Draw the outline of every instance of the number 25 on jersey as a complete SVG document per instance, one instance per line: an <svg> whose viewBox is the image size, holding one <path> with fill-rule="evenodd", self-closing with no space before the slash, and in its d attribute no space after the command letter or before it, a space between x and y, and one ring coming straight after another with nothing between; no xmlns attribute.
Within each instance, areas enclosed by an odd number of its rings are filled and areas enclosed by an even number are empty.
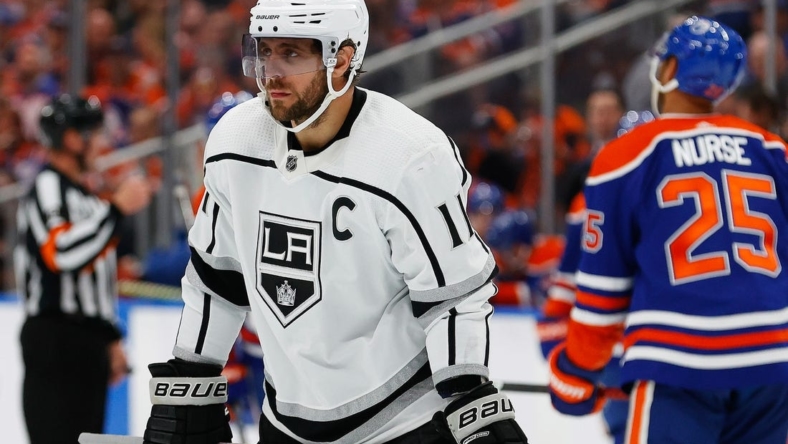
<svg viewBox="0 0 788 444"><path fill-rule="evenodd" d="M774 277L781 273L781 264L776 253L777 231L775 224L768 214L751 210L749 202L753 199L777 200L774 180L770 176L729 170L722 170L722 186L714 179L702 172L672 175L665 177L656 190L659 207L664 209L694 203L695 213L666 240L664 249L671 283L677 285L731 274L729 250L713 251L701 254L694 253L701 244L726 225L730 232L757 236L754 243L732 242L731 248L735 262L748 271ZM589 210L584 226L583 247L588 252L597 252L602 248L604 213ZM727 218L723 217L722 204L726 209Z"/></svg>
<svg viewBox="0 0 788 444"><path fill-rule="evenodd" d="M734 260L747 271L775 277L781 272L781 265L775 251L777 239L777 229L769 215L750 209L750 199L765 199L776 200L775 182L770 176L729 170L722 170L722 194L716 180L704 173L699 172L667 176L657 189L657 197L660 208L665 208L682 205L686 199L693 199L696 209L695 214L666 241L665 250L671 281L675 285L730 274L729 255L727 251L716 251L694 256L693 251L708 238L727 223L730 232L754 235L760 240L756 244L733 242L731 246ZM723 220L721 201L726 205L727 220Z"/></svg>

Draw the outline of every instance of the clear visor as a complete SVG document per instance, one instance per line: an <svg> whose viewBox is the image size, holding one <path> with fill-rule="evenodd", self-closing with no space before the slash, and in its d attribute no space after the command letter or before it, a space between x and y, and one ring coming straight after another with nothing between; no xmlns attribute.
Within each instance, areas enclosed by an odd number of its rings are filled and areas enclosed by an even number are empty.
<svg viewBox="0 0 788 444"><path fill-rule="evenodd" d="M243 72L245 76L256 78L263 78L286 77L315 72L325 68L320 50L316 53L311 39L271 38L254 37L246 33L242 40L242 60Z"/></svg>

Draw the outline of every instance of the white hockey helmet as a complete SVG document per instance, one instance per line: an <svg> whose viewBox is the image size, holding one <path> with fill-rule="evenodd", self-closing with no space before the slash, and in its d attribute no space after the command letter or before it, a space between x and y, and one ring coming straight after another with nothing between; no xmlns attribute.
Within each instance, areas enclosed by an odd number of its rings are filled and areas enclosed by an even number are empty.
<svg viewBox="0 0 788 444"><path fill-rule="evenodd" d="M261 54L259 42L263 38L297 38L314 39L321 42L323 67L306 65L292 69L291 75L317 71L326 67L329 93L320 109L306 121L297 127L287 129L296 132L311 124L328 106L333 99L342 95L348 90L361 67L369 39L369 16L364 0L259 0L251 10L249 33L243 38L243 69L246 76L255 77L262 94L266 93L263 82L266 77L266 65L269 61L265 54ZM355 52L350 65L351 70L349 80L343 89L337 92L333 89L331 78L336 61L336 54L341 44L347 40L353 41L355 48Z"/></svg>

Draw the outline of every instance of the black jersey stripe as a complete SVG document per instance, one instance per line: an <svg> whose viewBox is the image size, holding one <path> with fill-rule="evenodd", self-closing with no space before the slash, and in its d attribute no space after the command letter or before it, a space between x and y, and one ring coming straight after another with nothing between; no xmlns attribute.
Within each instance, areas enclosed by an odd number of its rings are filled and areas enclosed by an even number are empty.
<svg viewBox="0 0 788 444"><path fill-rule="evenodd" d="M191 262L196 272L203 284L209 289L217 295L237 306L248 307L249 303L244 280L242 273L231 270L222 270L216 269L207 264L193 247L190 247L191 253Z"/></svg>
<svg viewBox="0 0 788 444"><path fill-rule="evenodd" d="M30 218L29 223L30 227L28 228L32 230L34 229L32 227L34 223L32 219L33 217L37 217L37 221L40 222L40 225L43 226L45 231L49 231L49 228L47 226L47 216L43 209L39 200L36 195L33 199L35 210L35 214L29 214Z"/></svg>
<svg viewBox="0 0 788 444"><path fill-rule="evenodd" d="M411 304L412 310L414 317L419 318L428 312L429 310L446 302L447 301L424 302L420 302L411 300Z"/></svg>
<svg viewBox="0 0 788 444"><path fill-rule="evenodd" d="M485 317L486 333L485 358L484 356L484 366L488 366L489 359L490 343L490 331L489 320L492 315L494 311L494 307Z"/></svg>
<svg viewBox="0 0 788 444"><path fill-rule="evenodd" d="M66 192L69 181L64 181L64 178L62 174L56 171L59 181L59 190L61 206L60 210L61 216L64 220L71 220L69 208L67 204Z"/></svg>
<svg viewBox="0 0 788 444"><path fill-rule="evenodd" d="M468 172L465 168L461 161L458 148L455 143L451 137L447 135L447 137L452 148L453 153L456 160L461 170L463 175L462 180L462 186L465 186L469 177L470 176Z"/></svg>
<svg viewBox="0 0 788 444"><path fill-rule="evenodd" d="M62 268L70 268L75 274L95 261L112 239L114 229L107 234L105 229L101 229L96 233L100 235L94 238L92 244L87 244L80 249L81 251L75 248L70 249L68 252L58 252L61 259L63 254L71 254L74 252L82 253L81 261L77 262L76 260L63 263L64 267Z"/></svg>
<svg viewBox="0 0 788 444"><path fill-rule="evenodd" d="M186 307L184 304L181 309L181 313L180 315L178 328L176 334L176 341L177 343L177 338L180 337L180 334L182 323L184 316L184 312L186 308Z"/></svg>
<svg viewBox="0 0 788 444"><path fill-rule="evenodd" d="M207 206L208 200L210 196L210 193L206 190L204 194L201 208L203 213L207 214Z"/></svg>
<svg viewBox="0 0 788 444"><path fill-rule="evenodd" d="M456 322L457 312L456 308L452 308L449 312L448 325L448 330L447 334L448 338L448 366L456 365Z"/></svg>
<svg viewBox="0 0 788 444"><path fill-rule="evenodd" d="M212 253L215 247L216 243L216 229L220 208L218 204L214 203L212 214L211 241L206 250L207 253L210 254Z"/></svg>
<svg viewBox="0 0 788 444"><path fill-rule="evenodd" d="M61 281L58 274L53 272L47 268L43 261L39 251L39 246L32 231L32 227L28 227L25 237L26 241L25 247L29 255L25 267L28 272L32 271L31 267L36 267L36 271L40 271L38 294L40 298L38 302L38 306L35 308L37 312L56 312L60 310ZM31 281L26 289L30 298L35 297Z"/></svg>
<svg viewBox="0 0 788 444"><path fill-rule="evenodd" d="M101 219L94 230L85 233L83 237L75 239L64 245L57 245L57 252L63 252L74 249L87 243L94 240L104 226L111 222L115 222L111 209L108 206L106 216Z"/></svg>
<svg viewBox="0 0 788 444"><path fill-rule="evenodd" d="M402 212L409 221L418 236L427 256L439 287L443 287L446 285L444 275L437 258L423 230L415 217L406 206L393 195L385 191L360 181L344 177L339 177L320 171L314 171L311 174L328 181L348 185L370 193L382 198L390 202Z"/></svg>
<svg viewBox="0 0 788 444"><path fill-rule="evenodd" d="M194 352L197 354L201 354L203 349L206 336L210 319L211 297L208 293L204 293L202 316L201 324Z"/></svg>
<svg viewBox="0 0 788 444"><path fill-rule="evenodd" d="M473 237L474 233L474 230L467 214L466 208L462 201L460 195L457 195L458 204L461 209L462 214L466 223L466 227L467 227L469 233L469 237Z"/></svg>
<svg viewBox="0 0 788 444"><path fill-rule="evenodd" d="M297 417L284 415L278 411L276 404L276 390L266 379L265 384L266 399L276 419L289 430L300 438L305 440L317 442L332 442L340 439L344 436L357 429L393 403L401 396L405 394L419 384L432 376L432 372L429 363L425 363L417 372L395 391L378 403L362 411L338 420L322 421L315 421Z"/></svg>
<svg viewBox="0 0 788 444"><path fill-rule="evenodd" d="M261 159L253 157L247 156L242 155L234 153L222 153L210 157L206 160L205 164L217 162L224 160L236 160L241 162L254 164L260 166L267 167L276 168L276 165L274 161L269 159Z"/></svg>
<svg viewBox="0 0 788 444"><path fill-rule="evenodd" d="M482 247L486 253L490 254L490 250L489 249L486 245L482 239L478 234L479 233L474 232L474 235L480 243Z"/></svg>

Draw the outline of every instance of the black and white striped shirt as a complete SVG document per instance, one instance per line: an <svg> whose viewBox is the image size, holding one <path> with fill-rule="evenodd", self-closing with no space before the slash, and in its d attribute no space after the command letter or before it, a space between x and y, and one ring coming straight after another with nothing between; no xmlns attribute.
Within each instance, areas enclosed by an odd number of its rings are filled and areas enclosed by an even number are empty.
<svg viewBox="0 0 788 444"><path fill-rule="evenodd" d="M117 280L117 264L115 251L122 215L116 207L99 198L48 165L37 177L30 192L21 200L17 215L18 239L14 257L17 282L28 316L47 315L61 315L93 322L115 335Z"/></svg>

